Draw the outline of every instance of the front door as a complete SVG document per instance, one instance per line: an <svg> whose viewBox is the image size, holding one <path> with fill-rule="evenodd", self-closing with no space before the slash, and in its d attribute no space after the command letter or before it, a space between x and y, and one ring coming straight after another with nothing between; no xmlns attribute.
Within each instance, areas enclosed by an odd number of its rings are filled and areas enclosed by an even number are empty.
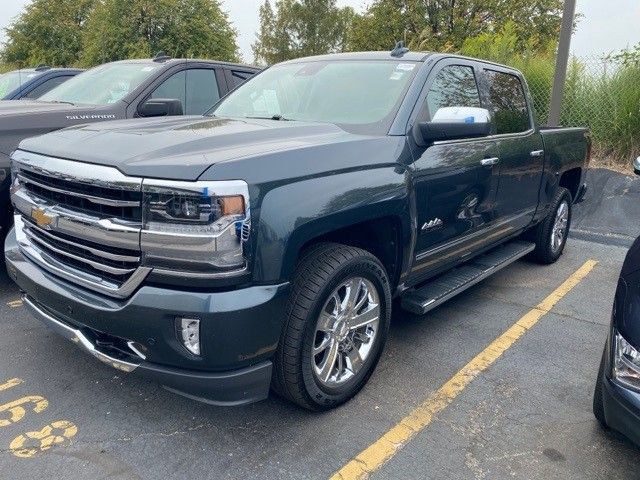
<svg viewBox="0 0 640 480"><path fill-rule="evenodd" d="M487 233L496 224L495 197L499 175L495 163L498 158L497 143L491 138L471 138L452 141L441 141L421 148L416 147L413 177L416 199L417 230L412 273L414 277L429 277L481 248L495 236ZM430 121L441 107L485 107L479 93L474 64L458 59L442 60L425 86L427 93L417 121Z"/></svg>
<svg viewBox="0 0 640 480"><path fill-rule="evenodd" d="M501 218L505 219L514 232L523 229L532 221L537 205L544 164L544 154L542 137L534 127L523 85L519 77L507 71L485 69L484 74L492 107L499 153L499 164L500 180L496 198L497 209Z"/></svg>

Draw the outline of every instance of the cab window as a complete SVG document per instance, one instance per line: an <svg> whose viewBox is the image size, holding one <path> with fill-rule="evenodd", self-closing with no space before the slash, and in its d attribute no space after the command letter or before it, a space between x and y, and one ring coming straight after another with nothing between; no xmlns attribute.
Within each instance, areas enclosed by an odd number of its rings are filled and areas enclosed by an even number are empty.
<svg viewBox="0 0 640 480"><path fill-rule="evenodd" d="M216 77L215 70L211 69L189 69L186 74L186 95L185 114L190 115L202 115L212 107L220 99L220 95Z"/></svg>
<svg viewBox="0 0 640 480"><path fill-rule="evenodd" d="M151 98L174 99L180 100L183 107L183 111L185 110L186 98L186 71L184 70L174 74L168 78L159 86L155 89L151 95Z"/></svg>
<svg viewBox="0 0 640 480"><path fill-rule="evenodd" d="M181 101L185 115L202 115L214 105L220 99L220 95L215 73L214 69L188 69L176 73L163 82L151 95L152 98L177 99Z"/></svg>
<svg viewBox="0 0 640 480"><path fill-rule="evenodd" d="M521 133L530 129L531 125L527 103L524 89L520 80L517 76L511 74L490 70L485 70L485 75L488 83L489 89L490 100L493 107L497 134L506 134Z"/></svg>
<svg viewBox="0 0 640 480"><path fill-rule="evenodd" d="M480 97L473 68L469 66L453 65L442 67L435 78L427 94L425 108L426 112L422 116L431 121L438 109L446 107L481 107Z"/></svg>

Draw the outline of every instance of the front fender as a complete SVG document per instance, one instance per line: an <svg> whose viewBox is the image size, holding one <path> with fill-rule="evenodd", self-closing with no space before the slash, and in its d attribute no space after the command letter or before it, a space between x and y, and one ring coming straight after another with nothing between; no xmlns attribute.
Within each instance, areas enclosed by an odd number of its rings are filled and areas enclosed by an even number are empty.
<svg viewBox="0 0 640 480"><path fill-rule="evenodd" d="M257 213L259 218L253 268L254 280L260 282L274 282L290 278L301 249L312 240L333 231L377 218L396 217L400 220L404 237L410 235L410 221L409 200L406 173L402 167L385 166L375 169L354 171L307 179L275 188L266 194Z"/></svg>

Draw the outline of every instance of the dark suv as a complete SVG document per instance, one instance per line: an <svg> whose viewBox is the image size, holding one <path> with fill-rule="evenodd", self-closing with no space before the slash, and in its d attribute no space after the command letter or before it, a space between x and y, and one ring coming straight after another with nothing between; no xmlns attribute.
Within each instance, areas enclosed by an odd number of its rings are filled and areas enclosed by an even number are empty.
<svg viewBox="0 0 640 480"><path fill-rule="evenodd" d="M603 427L613 429L621 433L640 446L640 236L634 243L627 254L620 274L613 307L611 327L601 362L595 389L593 405L594 414ZM640 157L634 163L635 174L640 174Z"/></svg>

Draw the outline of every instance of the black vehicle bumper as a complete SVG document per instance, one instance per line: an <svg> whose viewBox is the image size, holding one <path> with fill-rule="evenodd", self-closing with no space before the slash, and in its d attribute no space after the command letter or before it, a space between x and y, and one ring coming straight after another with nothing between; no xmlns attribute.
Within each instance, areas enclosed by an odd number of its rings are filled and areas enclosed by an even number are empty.
<svg viewBox="0 0 640 480"><path fill-rule="evenodd" d="M270 359L277 347L289 284L261 286L221 292L192 292L147 286L141 287L130 299L119 301L98 295L61 280L36 266L26 259L17 246L14 233L10 232L5 247L5 257L8 272L23 292L25 303L38 319L60 334L73 341L96 358L116 368L157 381L171 391L208 403L223 405L239 405L267 398L271 379L272 364ZM175 323L178 317L198 318L201 322L201 356L192 355L179 341Z"/></svg>
<svg viewBox="0 0 640 480"><path fill-rule="evenodd" d="M621 433L637 445L640 446L640 394L625 388L615 383L604 375L602 393L606 422L609 427Z"/></svg>

